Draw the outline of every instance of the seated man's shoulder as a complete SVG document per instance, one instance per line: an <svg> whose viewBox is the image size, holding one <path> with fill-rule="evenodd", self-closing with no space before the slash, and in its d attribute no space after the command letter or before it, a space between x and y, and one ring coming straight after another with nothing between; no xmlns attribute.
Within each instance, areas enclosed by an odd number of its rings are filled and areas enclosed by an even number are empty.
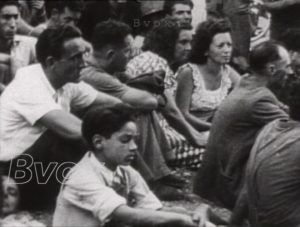
<svg viewBox="0 0 300 227"><path fill-rule="evenodd" d="M115 78L111 75L103 70L99 68L97 68L93 66L88 66L81 70L81 78L82 80L87 82L91 81L95 81L95 80L100 82L101 81L116 81L116 78Z"/></svg>

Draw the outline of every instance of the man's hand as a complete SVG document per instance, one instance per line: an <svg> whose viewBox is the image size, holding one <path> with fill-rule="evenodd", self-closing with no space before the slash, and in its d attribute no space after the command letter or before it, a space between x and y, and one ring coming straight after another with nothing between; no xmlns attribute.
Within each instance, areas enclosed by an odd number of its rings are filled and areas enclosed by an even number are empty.
<svg viewBox="0 0 300 227"><path fill-rule="evenodd" d="M196 208L195 212L192 214L192 218L194 222L195 223L196 223L198 227L215 227L217 226L210 222L210 217L209 212L210 210L210 206L206 204L201 204L200 206Z"/></svg>

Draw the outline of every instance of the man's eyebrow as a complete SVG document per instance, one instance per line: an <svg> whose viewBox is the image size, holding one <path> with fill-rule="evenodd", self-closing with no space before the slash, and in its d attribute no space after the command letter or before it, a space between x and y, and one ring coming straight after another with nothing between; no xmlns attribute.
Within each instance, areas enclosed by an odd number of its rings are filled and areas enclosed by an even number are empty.
<svg viewBox="0 0 300 227"><path fill-rule="evenodd" d="M133 134L131 133L128 133L120 135L120 137L135 137L141 135L138 133Z"/></svg>
<svg viewBox="0 0 300 227"><path fill-rule="evenodd" d="M2 13L3 16L18 16L20 14L18 13Z"/></svg>

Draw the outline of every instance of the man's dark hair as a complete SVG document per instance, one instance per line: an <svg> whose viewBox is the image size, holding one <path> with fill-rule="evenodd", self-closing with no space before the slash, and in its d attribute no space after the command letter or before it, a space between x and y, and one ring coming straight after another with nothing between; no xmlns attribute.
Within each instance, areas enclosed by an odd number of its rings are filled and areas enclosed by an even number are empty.
<svg viewBox="0 0 300 227"><path fill-rule="evenodd" d="M84 3L83 0L46 0L45 3L46 14L49 19L50 17L53 9L59 10L58 11L59 13L63 12L65 8L69 8L70 10L75 12L79 12L83 11L84 7Z"/></svg>
<svg viewBox="0 0 300 227"><path fill-rule="evenodd" d="M154 26L148 33L144 41L144 44L142 49L145 51L150 51L157 54L158 55L165 59L169 62L173 60L175 51L176 43L179 37L180 31L186 29L190 29L189 25L185 27L178 24L178 22L174 19L170 17L167 17L163 19L158 21Z"/></svg>
<svg viewBox="0 0 300 227"><path fill-rule="evenodd" d="M274 41L266 41L262 43L253 48L254 49L250 52L249 61L250 69L254 71L255 72L259 72L263 71L268 63L273 62L280 59L279 50L280 45Z"/></svg>
<svg viewBox="0 0 300 227"><path fill-rule="evenodd" d="M96 25L92 38L92 45L94 49L96 51L101 49L107 45L111 45L115 47L122 47L124 44L124 39L131 33L131 29L128 25L123 22L118 21L114 20L106 20L108 21L101 22Z"/></svg>
<svg viewBox="0 0 300 227"><path fill-rule="evenodd" d="M99 106L95 107L89 110L85 115L83 119L82 126L82 134L85 140L91 145L92 143L92 139L94 135L98 134L106 138L110 138L112 134L120 130L127 122L134 121L134 116L135 112L133 108L128 105L123 103L119 103L111 106L105 106L107 107Z"/></svg>
<svg viewBox="0 0 300 227"><path fill-rule="evenodd" d="M57 26L59 27L52 28L48 28L44 31L40 35L36 44L36 50L37 60L43 65L45 65L46 59L50 56L51 56L57 59L60 59L63 52L63 45L65 41L69 40L74 38L81 37L81 33L80 30L72 26Z"/></svg>
<svg viewBox="0 0 300 227"><path fill-rule="evenodd" d="M167 0L166 2L165 0L164 7L164 12L169 15L171 15L172 14L174 5L179 4L187 5L190 6L191 9L193 9L194 5L192 1L193 0Z"/></svg>
<svg viewBox="0 0 300 227"><path fill-rule="evenodd" d="M1 10L4 6L11 5L17 6L19 9L20 5L20 4L18 0L1 0L0 3L0 8Z"/></svg>
<svg viewBox="0 0 300 227"><path fill-rule="evenodd" d="M220 33L224 33L231 32L231 28L229 23L227 20L221 19L210 19L199 24L196 30L196 32L193 39L191 52L190 53L189 61L196 64L205 64L207 61L207 52L213 40L214 36Z"/></svg>

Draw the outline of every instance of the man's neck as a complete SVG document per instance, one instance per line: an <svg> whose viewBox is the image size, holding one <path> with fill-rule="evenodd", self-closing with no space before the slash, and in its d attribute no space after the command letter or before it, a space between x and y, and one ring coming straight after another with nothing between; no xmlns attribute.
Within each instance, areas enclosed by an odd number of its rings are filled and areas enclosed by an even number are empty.
<svg viewBox="0 0 300 227"><path fill-rule="evenodd" d="M13 43L13 39L5 39L0 37L0 52L9 54L11 50Z"/></svg>
<svg viewBox="0 0 300 227"><path fill-rule="evenodd" d="M48 69L46 69L43 67L44 72L49 82L54 89L55 90L57 90L64 86L66 83L64 80L63 82L59 76L55 76L57 75L52 71Z"/></svg>
<svg viewBox="0 0 300 227"><path fill-rule="evenodd" d="M251 80L252 83L251 84L257 87L266 87L268 83L268 77L265 75L264 75L260 73L254 72L248 75L248 79Z"/></svg>
<svg viewBox="0 0 300 227"><path fill-rule="evenodd" d="M105 60L100 57L97 57L97 53L96 55L92 55L91 59L89 59L89 64L97 68L99 68L108 73L109 74L113 75L114 74L113 69L112 71L108 65Z"/></svg>

